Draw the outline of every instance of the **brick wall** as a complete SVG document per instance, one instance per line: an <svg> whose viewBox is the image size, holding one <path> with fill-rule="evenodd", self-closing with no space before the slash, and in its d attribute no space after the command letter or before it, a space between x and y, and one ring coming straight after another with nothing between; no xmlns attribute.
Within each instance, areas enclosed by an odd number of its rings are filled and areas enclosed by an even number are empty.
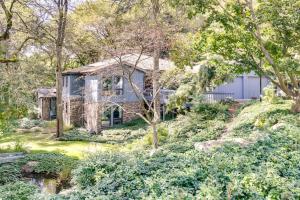
<svg viewBox="0 0 300 200"><path fill-rule="evenodd" d="M78 98L74 99L64 99L63 103L64 109L62 110L64 110L63 114L64 122L66 125L83 126L84 124L84 114L83 116L84 109L83 102L82 98Z"/></svg>
<svg viewBox="0 0 300 200"><path fill-rule="evenodd" d="M127 103L123 103L122 106L124 110L123 111L123 122L128 122L135 119L139 118L139 116L134 113L141 113L142 115L143 111L143 107L142 107L143 105L139 102L129 102Z"/></svg>
<svg viewBox="0 0 300 200"><path fill-rule="evenodd" d="M41 119L44 120L50 120L50 98L41 98Z"/></svg>

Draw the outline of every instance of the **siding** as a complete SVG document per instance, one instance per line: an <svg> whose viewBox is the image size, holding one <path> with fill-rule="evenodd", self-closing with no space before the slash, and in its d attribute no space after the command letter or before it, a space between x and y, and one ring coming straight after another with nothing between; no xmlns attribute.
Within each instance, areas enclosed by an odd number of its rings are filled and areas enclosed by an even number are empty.
<svg viewBox="0 0 300 200"><path fill-rule="evenodd" d="M86 76L85 79L85 101L88 103L93 103L98 102L98 94L99 76Z"/></svg>
<svg viewBox="0 0 300 200"><path fill-rule="evenodd" d="M129 102L135 102L139 100L134 91L134 90L130 84L130 82L125 78L124 77L124 82L123 95L111 96L103 96L101 95L102 87L101 81L100 80L99 89L99 101L106 102L108 101L113 102L120 102L124 103ZM140 92L144 92L144 73L139 71L135 71L132 76L132 80L135 85L139 88Z"/></svg>
<svg viewBox="0 0 300 200"><path fill-rule="evenodd" d="M236 77L232 82L229 82L219 86L212 92L216 93L232 93L235 99L250 99L259 98L260 96L260 77L256 75L252 72L252 73ZM262 90L269 84L269 80L267 78L263 77L262 78Z"/></svg>

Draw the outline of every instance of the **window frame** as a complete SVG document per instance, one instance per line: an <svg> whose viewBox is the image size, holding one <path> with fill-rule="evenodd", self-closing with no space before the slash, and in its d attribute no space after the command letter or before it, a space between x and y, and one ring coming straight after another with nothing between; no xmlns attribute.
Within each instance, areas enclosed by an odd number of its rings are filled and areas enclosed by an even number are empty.
<svg viewBox="0 0 300 200"><path fill-rule="evenodd" d="M101 90L102 94L100 95L105 96L113 96L111 95L119 96L124 95L124 77L120 75L111 75L113 76L106 77L102 77L101 86ZM111 85L107 90L106 85L107 84L104 84L106 80L110 80L111 81ZM117 84L121 81L121 88L118 88ZM118 77L119 79L119 81L117 83L116 81Z"/></svg>

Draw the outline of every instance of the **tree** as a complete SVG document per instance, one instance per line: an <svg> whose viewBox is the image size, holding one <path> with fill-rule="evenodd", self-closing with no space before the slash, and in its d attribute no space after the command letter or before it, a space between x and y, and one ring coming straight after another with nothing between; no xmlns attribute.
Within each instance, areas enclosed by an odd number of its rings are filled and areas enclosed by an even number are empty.
<svg viewBox="0 0 300 200"><path fill-rule="evenodd" d="M136 57L136 66L129 70L126 68L121 69L127 74L127 78L139 99L142 106L147 105L142 113L135 113L145 120L152 128L153 136L153 144L154 148L158 148L157 126L160 120L160 92L163 86L160 82L161 73L159 67L159 60L168 47L168 40L169 34L173 28L171 23L175 23L176 18L172 16L167 4L156 0L152 1L126 1L118 2L97 0L99 1L87 2L79 6L75 13L80 13L81 9L85 8L84 12L87 13L86 9L90 10L88 15L84 19L87 23L83 24L84 33L76 34L80 38L84 38L85 41L94 41L92 48L98 50L97 54L103 57L115 58L121 67L123 67L124 55L129 54ZM144 91L140 91L134 84L131 77L136 69L142 54L152 55L154 59L152 65L153 69L151 73L152 81L152 100L150 101L145 98ZM163 24L163 17L168 18L167 24ZM103 9L108 7L111 9ZM112 104L115 102L107 102ZM75 20L78 17L74 16Z"/></svg>
<svg viewBox="0 0 300 200"><path fill-rule="evenodd" d="M300 3L296 0L287 1L281 0L277 1L273 0L259 1L255 3L251 0L232 0L228 1L213 1L204 3L204 1L195 2L189 1L186 4L192 8L192 14L203 13L207 14L206 24L201 30L196 46L198 52L204 54L218 55L221 58L216 59L220 67L225 69L229 67L235 67L237 73L246 72L253 70L262 75L266 76L271 82L285 93L287 97L291 98L294 102L292 109L295 112L300 112L300 77L299 50L300 33L299 29L300 15Z"/></svg>
<svg viewBox="0 0 300 200"><path fill-rule="evenodd" d="M64 42L66 25L67 21L68 4L68 0L59 0L55 3L57 4L58 12L58 24L57 28L56 49L56 57L57 61L56 68L56 82L57 108L57 130L56 137L61 137L63 133L63 112L62 91L62 67L63 63L62 52Z"/></svg>

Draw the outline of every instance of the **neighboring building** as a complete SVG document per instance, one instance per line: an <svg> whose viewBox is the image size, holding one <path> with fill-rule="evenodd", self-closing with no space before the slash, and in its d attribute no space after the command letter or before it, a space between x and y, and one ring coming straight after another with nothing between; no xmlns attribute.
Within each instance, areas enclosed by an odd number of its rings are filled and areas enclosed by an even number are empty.
<svg viewBox="0 0 300 200"><path fill-rule="evenodd" d="M38 115L40 119L44 120L48 120L55 119L56 117L56 89L52 88L51 89L45 88L41 88L37 90L38 106Z"/></svg>
<svg viewBox="0 0 300 200"><path fill-rule="evenodd" d="M227 98L231 98L238 101L242 101L254 99L259 99L263 93L263 89L268 86L270 82L266 77L262 76L262 77L258 75L253 72L246 74L242 74L236 77L231 81L225 83L219 86L218 86L211 91L206 93L205 95L205 99L209 102L216 102ZM193 73L198 73L202 65L195 65L192 69L188 70Z"/></svg>
<svg viewBox="0 0 300 200"><path fill-rule="evenodd" d="M263 93L263 89L269 85L270 81L265 77L261 77L257 75L253 72L252 72L248 74L239 75L233 80L231 82L225 83L217 87L211 92L207 94L207 98L211 100L213 100L217 101L228 97L232 98L236 100L244 100L259 99Z"/></svg>
<svg viewBox="0 0 300 200"><path fill-rule="evenodd" d="M63 113L64 123L68 125L73 124L76 126L85 126L89 132L99 132L101 129L132 120L138 118L137 113L143 113L144 106L141 100L133 88L134 86L141 94L152 89L152 81L153 57L142 55L138 63L136 63L139 55L133 54L122 56L122 67L116 58L106 60L99 62L75 69L70 70L63 72L63 104L64 109ZM164 59L160 59L160 70L164 71L169 68L175 66L172 62ZM162 104L165 102L162 98Z"/></svg>

